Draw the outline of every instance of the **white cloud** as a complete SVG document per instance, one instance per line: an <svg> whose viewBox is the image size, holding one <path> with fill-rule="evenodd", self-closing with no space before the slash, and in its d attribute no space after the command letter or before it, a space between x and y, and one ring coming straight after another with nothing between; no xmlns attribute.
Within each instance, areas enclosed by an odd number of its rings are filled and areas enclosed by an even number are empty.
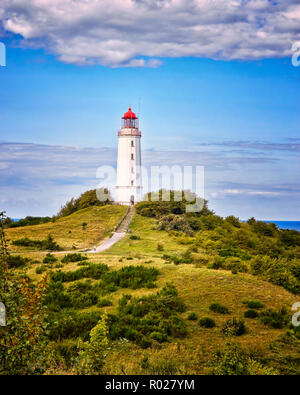
<svg viewBox="0 0 300 395"><path fill-rule="evenodd" d="M279 0L275 2L267 0L2 0L0 15L4 29L8 31L22 36L21 45L27 46L43 47L55 54L62 62L81 64L100 64L112 67L157 67L160 63L159 58L188 56L197 57L207 57L215 59L256 59L268 57L281 57L290 55L293 42L300 40L299 7L299 0Z"/></svg>

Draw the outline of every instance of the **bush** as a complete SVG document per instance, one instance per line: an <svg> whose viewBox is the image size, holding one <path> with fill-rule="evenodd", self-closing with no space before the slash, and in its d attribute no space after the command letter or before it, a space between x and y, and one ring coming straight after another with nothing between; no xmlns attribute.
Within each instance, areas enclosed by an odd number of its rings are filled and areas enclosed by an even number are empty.
<svg viewBox="0 0 300 395"><path fill-rule="evenodd" d="M63 249L54 241L53 237L49 234L47 238L44 240L32 240L26 237L13 241L12 244L17 246L32 247L42 250L59 251Z"/></svg>
<svg viewBox="0 0 300 395"><path fill-rule="evenodd" d="M37 267L35 271L37 275L38 274L41 274L46 271L47 271L47 268L42 266L38 267Z"/></svg>
<svg viewBox="0 0 300 395"><path fill-rule="evenodd" d="M243 335L246 331L245 325L243 320L238 320L238 322L236 318L232 318L234 319L228 320L226 321L222 328L222 331L225 336L239 336Z"/></svg>
<svg viewBox="0 0 300 395"><path fill-rule="evenodd" d="M60 270L51 274L51 280L55 282L69 282L78 280L83 278L87 278L100 279L103 275L105 273L108 271L108 266L103 264L93 264L91 263L87 265L80 268L75 271L73 271L65 272Z"/></svg>
<svg viewBox="0 0 300 395"><path fill-rule="evenodd" d="M130 237L130 240L140 240L141 239L140 236L136 235L130 235L129 239Z"/></svg>
<svg viewBox="0 0 300 395"><path fill-rule="evenodd" d="M247 305L250 309L259 309L264 307L264 304L258 300L250 300L248 301L243 301L243 303Z"/></svg>
<svg viewBox="0 0 300 395"><path fill-rule="evenodd" d="M185 310L185 306L179 298L176 288L169 284L160 291L153 295L137 298L133 298L125 294L119 301L119 305L118 316L110 316L110 338L113 340L119 338L125 338L129 340L134 341L143 348L149 347L154 339L159 342L167 341L169 337L178 338L182 338L186 336L185 322L177 315Z"/></svg>
<svg viewBox="0 0 300 395"><path fill-rule="evenodd" d="M207 268L217 270L223 267L224 262L224 258L218 257L217 256L214 260L207 265Z"/></svg>
<svg viewBox="0 0 300 395"><path fill-rule="evenodd" d="M100 374L105 362L106 356L107 354L109 341L108 340L108 329L106 319L105 315L99 321L96 326L91 329L90 334L90 341L85 343L79 342L79 373L84 375L89 374Z"/></svg>
<svg viewBox="0 0 300 395"><path fill-rule="evenodd" d="M164 249L164 245L162 243L158 243L157 246L157 250L159 251L163 251Z"/></svg>
<svg viewBox="0 0 300 395"><path fill-rule="evenodd" d="M224 269L234 271L235 273L240 272L248 272L248 265L241 260L240 258L236 257L230 257L226 259L224 264L223 267Z"/></svg>
<svg viewBox="0 0 300 395"><path fill-rule="evenodd" d="M252 309L247 310L244 314L244 317L247 318L254 318L258 317L259 314L257 313L258 312Z"/></svg>
<svg viewBox="0 0 300 395"><path fill-rule="evenodd" d="M108 272L103 276L102 281L100 285L102 288L106 288L110 286L125 288L137 289L142 287L151 288L155 287L154 281L155 282L159 273L158 269L152 268L147 268L141 265L139 266L127 266L117 271L112 271Z"/></svg>
<svg viewBox="0 0 300 395"><path fill-rule="evenodd" d="M164 230L168 231L175 230L185 233L189 235L193 235L193 232L185 216L181 215L170 214L161 218L158 222L157 229L160 230Z"/></svg>
<svg viewBox="0 0 300 395"><path fill-rule="evenodd" d="M229 309L225 306L219 303L212 303L209 308L211 311L222 314L227 314L229 313Z"/></svg>
<svg viewBox="0 0 300 395"><path fill-rule="evenodd" d="M58 313L52 313L48 315L48 321L49 339L54 340L76 338L80 337L83 340L88 340L90 331L98 322L102 315L103 314L98 312L78 313L70 310L68 311L61 311Z"/></svg>
<svg viewBox="0 0 300 395"><path fill-rule="evenodd" d="M236 217L232 215L227 217L226 216L225 221L229 223L235 227L240 228L241 226L239 218Z"/></svg>
<svg viewBox="0 0 300 395"><path fill-rule="evenodd" d="M98 307L103 307L112 306L113 304L111 300L103 298L104 299L100 299L97 304Z"/></svg>
<svg viewBox="0 0 300 395"><path fill-rule="evenodd" d="M224 351L215 353L213 373L215 375L274 375L278 373L275 370L269 367L263 365L259 362L254 359L250 356L244 351L236 344L232 343L227 343Z"/></svg>
<svg viewBox="0 0 300 395"><path fill-rule="evenodd" d="M48 264L52 264L58 261L58 260L55 256L50 253L47 253L43 260L43 263Z"/></svg>
<svg viewBox="0 0 300 395"><path fill-rule="evenodd" d="M266 310L260 313L260 320L263 324L273 328L276 329L281 329L287 325L289 321L289 317L288 317L286 309L283 307L278 311L271 309Z"/></svg>
<svg viewBox="0 0 300 395"><path fill-rule="evenodd" d="M84 256L79 253L68 253L70 254L66 254L62 259L61 262L64 263L77 262L81 261L88 260L88 257Z"/></svg>
<svg viewBox="0 0 300 395"><path fill-rule="evenodd" d="M29 263L30 263L30 259L28 258L23 258L22 256L18 255L8 255L7 258L7 263L9 268L18 268L23 267Z"/></svg>
<svg viewBox="0 0 300 395"><path fill-rule="evenodd" d="M278 230L277 231L277 226L273 223L268 223L261 221L257 221L252 225L252 229L257 233L264 236L273 237Z"/></svg>
<svg viewBox="0 0 300 395"><path fill-rule="evenodd" d="M201 327L208 328L212 328L216 326L216 324L214 320L208 317L203 317L205 318L200 319L199 324Z"/></svg>
<svg viewBox="0 0 300 395"><path fill-rule="evenodd" d="M190 320L194 321L198 319L198 317L196 313L193 312L189 314L187 318L189 320Z"/></svg>

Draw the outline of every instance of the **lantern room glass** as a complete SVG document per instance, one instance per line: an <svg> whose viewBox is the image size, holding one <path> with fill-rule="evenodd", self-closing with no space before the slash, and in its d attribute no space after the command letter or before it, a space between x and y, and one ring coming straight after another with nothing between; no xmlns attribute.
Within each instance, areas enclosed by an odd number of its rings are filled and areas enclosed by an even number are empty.
<svg viewBox="0 0 300 395"><path fill-rule="evenodd" d="M137 119L123 119L122 122L122 128L138 128L138 123Z"/></svg>

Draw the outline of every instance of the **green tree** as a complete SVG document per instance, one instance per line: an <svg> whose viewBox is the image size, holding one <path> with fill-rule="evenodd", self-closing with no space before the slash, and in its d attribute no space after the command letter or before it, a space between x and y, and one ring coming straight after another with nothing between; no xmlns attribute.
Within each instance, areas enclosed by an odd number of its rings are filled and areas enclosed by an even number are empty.
<svg viewBox="0 0 300 395"><path fill-rule="evenodd" d="M90 342L79 342L79 361L78 374L100 374L105 362L106 357L109 350L108 332L107 319L106 315L103 315L94 328L90 332Z"/></svg>
<svg viewBox="0 0 300 395"><path fill-rule="evenodd" d="M6 326L0 328L0 374L35 374L43 372L45 360L45 334L44 313L42 301L48 285L48 277L44 276L41 281L34 287L26 276L16 274L13 269L9 269L7 261L8 256L3 225L4 214L0 215L0 237L1 241L0 248L0 292L1 302L4 303L6 310Z"/></svg>

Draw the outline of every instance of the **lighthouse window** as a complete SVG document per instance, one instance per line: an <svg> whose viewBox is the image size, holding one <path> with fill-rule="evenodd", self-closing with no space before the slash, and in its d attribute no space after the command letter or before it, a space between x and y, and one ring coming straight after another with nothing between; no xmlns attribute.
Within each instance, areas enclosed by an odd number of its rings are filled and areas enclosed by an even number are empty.
<svg viewBox="0 0 300 395"><path fill-rule="evenodd" d="M134 154L131 154L131 160L134 160Z"/></svg>
<svg viewBox="0 0 300 395"><path fill-rule="evenodd" d="M134 181L132 180L131 182L131 186L134 186Z"/></svg>
<svg viewBox="0 0 300 395"><path fill-rule="evenodd" d="M134 141L132 139L131 143L131 147L134 147Z"/></svg>

